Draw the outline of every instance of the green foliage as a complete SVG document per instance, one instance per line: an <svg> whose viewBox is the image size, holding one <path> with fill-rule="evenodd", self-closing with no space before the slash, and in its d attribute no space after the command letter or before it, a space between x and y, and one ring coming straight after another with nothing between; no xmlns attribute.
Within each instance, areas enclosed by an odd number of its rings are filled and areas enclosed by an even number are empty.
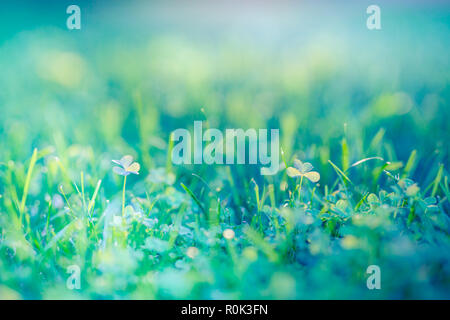
<svg viewBox="0 0 450 320"><path fill-rule="evenodd" d="M356 59L335 56L334 51L302 43L308 50L292 46L271 51L246 43L197 46L179 37L159 36L124 47L107 38L100 48L95 40L80 33L80 44L57 32L57 41L33 31L10 41L1 54L5 63L0 103L0 298L101 298L169 299L198 298L210 299L387 298L450 298L449 175L448 77L442 64L435 53L416 52L419 66L397 59L400 76L393 78L388 59L374 59L359 52ZM207 128L280 128L282 165L278 175L261 177L258 165L210 166L204 165L176 166L169 159L174 146L169 137L173 129L190 127L193 120L203 120ZM366 268L374 263L382 269L382 290L368 290ZM66 288L67 266L79 265L82 284L80 291ZM374 60L381 60L374 74L362 72ZM133 154L139 163L129 155L110 163L122 154Z"/></svg>

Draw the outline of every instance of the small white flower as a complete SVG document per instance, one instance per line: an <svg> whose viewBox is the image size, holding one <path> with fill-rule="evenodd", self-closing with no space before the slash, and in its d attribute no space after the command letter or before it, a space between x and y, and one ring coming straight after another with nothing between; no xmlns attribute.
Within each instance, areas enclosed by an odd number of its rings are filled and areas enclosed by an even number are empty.
<svg viewBox="0 0 450 320"><path fill-rule="evenodd" d="M231 229L227 229L223 231L223 237L226 239L230 240L234 238L235 236L235 232Z"/></svg>

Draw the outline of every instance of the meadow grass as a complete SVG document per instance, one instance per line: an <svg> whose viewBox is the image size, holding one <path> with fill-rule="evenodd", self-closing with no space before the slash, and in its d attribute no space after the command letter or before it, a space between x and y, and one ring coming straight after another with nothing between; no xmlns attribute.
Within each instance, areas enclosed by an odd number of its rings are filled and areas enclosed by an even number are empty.
<svg viewBox="0 0 450 320"><path fill-rule="evenodd" d="M435 176L428 185L421 185L411 179L410 169L416 166L417 156L413 151L406 166L376 158L362 159L344 170L329 159L329 164L336 174L327 181L320 180L318 184L307 180L291 178L284 170L274 177L247 180L240 168L216 167L219 177L206 180L201 177L202 168L194 168L192 174L177 175L173 167L151 167L148 176L130 177L131 189L122 189L112 173L112 167L95 176L81 171L79 179L71 179L62 163L71 160L55 156L55 152L35 150L29 160L19 163L10 161L2 166L1 231L1 255L2 298L280 298L448 298L448 201L449 191L448 178L442 166L434 167ZM381 266L383 289L377 292L366 289L366 269L371 263ZM82 289L73 291L66 288L66 267L79 264L81 271ZM376 188L357 181L366 175L376 181ZM102 180L114 187L110 193L103 186ZM91 166L96 166L96 157L91 157Z"/></svg>
<svg viewBox="0 0 450 320"><path fill-rule="evenodd" d="M105 44L109 57L85 54L76 45L69 51L60 49L64 36L44 47L36 45L43 37L38 33L20 37L6 47L4 57L17 56L11 66L5 66L4 76L10 78L1 97L0 148L0 298L161 299L274 299L355 298L359 299L450 298L449 180L448 76L437 71L417 86L406 61L401 77L390 78L389 62L379 67L381 78L349 75L348 70L358 70L358 61L341 60L326 53L297 56L296 48L286 52L284 61L270 59L273 53L242 49L243 45L202 49L173 38L155 39L146 47L115 48L113 42ZM206 126L221 128L280 128L283 170L273 176L261 176L257 165L202 165L176 166L172 164L170 134L177 128L189 128L194 120L202 120ZM382 290L367 290L368 265L379 265L382 273ZM81 267L81 290L69 290L67 267L74 265ZM37 63L35 74L26 80L15 71L26 67L26 57ZM434 62L424 58L425 65L416 67L426 69ZM151 52L152 59L148 62L145 52ZM133 155L125 164L124 155Z"/></svg>

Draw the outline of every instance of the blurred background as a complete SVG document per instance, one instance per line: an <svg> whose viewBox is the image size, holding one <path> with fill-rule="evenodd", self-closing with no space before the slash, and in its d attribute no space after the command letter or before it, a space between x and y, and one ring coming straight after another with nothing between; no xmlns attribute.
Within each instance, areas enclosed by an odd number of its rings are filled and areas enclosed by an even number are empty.
<svg viewBox="0 0 450 320"><path fill-rule="evenodd" d="M68 1L13 1L2 3L0 39L0 93L2 153L12 144L16 146L6 158L21 158L30 154L32 147L55 143L60 135L69 143L92 144L103 150L130 145L144 144L145 152L157 153L170 132L176 128L192 126L193 121L207 117L212 126L223 128L280 127L285 151L296 149L305 150L315 145L325 153L332 153L346 126L347 134L354 137L352 148L366 150L367 144L380 130L392 145L392 150L378 150L395 158L406 159L414 148L427 157L423 160L448 163L449 113L449 5L443 1L380 1L382 30L368 30L366 25L368 1L159 1L80 1L82 30L68 30L66 26Z"/></svg>
<svg viewBox="0 0 450 320"><path fill-rule="evenodd" d="M411 228L407 211L395 229L385 213L362 225L350 227L345 245L336 245L334 226L329 233L318 220L315 231L300 233L298 255L292 258L289 237L267 225L267 239L248 236L251 247L243 252L247 239L236 249L243 263L232 271L228 266L229 256L221 257L228 243L211 240L206 233L196 240L188 231L169 256L160 241L166 236L172 214L182 202L193 227L198 210L177 182L184 181L203 202L217 203L191 175L197 173L229 202L224 204L231 213L220 221L227 229L245 223L256 215L251 180L263 185L258 168L225 170L203 166L170 168L168 163L169 133L178 128L191 129L195 120L204 120L213 128L280 128L281 144L288 162L295 157L311 162L321 175L320 186L308 189L312 201L315 193L332 204L347 197L328 159L346 171L351 163L374 155L394 164L390 169L395 174L417 152L406 175L419 184L421 190L432 190L436 176L445 176L449 167L450 35L450 5L448 1L362 1L115 1L19 1L2 1L0 8L0 220L0 296L33 298L70 296L65 287L65 266L78 258L90 273L90 289L82 298L189 298L331 298L371 298L363 281L368 260L382 261L391 268L384 270L389 288L376 297L401 298L449 297L448 224L424 230ZM70 220L58 189L63 182L73 206L83 207L71 182L80 180L80 172L85 172L86 192L93 193L98 179L103 179L98 208L91 212L100 227L91 233L102 238L102 218L110 199L120 198L122 179L112 174L110 161L130 153L142 166L140 178L130 178L128 198L138 212L138 201L151 203L161 194L163 205L142 205L154 219L150 233L129 233L137 250L101 251L98 238L89 242L75 233L62 237ZM404 195L395 181L381 175L382 169L369 166L349 172L351 180L360 188L354 200L359 201L363 193L385 190ZM19 211L13 203L22 193L29 161L34 148L40 149L39 172L32 180L26 207ZM280 219L278 209L286 198L287 177L266 177L276 189L270 219ZM68 30L66 8L74 3L81 8L81 30ZM381 30L368 30L366 8L374 3L381 8ZM431 192L440 197L441 219L448 218L448 199L441 188ZM186 260L185 249L196 244L205 255L199 260ZM8 223L24 212L28 228L22 229L22 220L13 227ZM154 253L141 262L144 243ZM58 156L67 171L59 168L48 155ZM287 246L285 260L270 261ZM172 176L153 169L166 166L176 173ZM181 273L192 261L198 273ZM355 236L366 240L355 254ZM18 242L30 250L12 254ZM210 235L220 237L222 229L210 228ZM17 229L17 243L7 241ZM49 237L49 216L55 232ZM153 189L143 188L145 176ZM53 209L56 193L61 205ZM264 253L258 261L254 247ZM317 216L320 208L308 204ZM401 238L405 229L409 239ZM177 177L176 191L171 187Z"/></svg>

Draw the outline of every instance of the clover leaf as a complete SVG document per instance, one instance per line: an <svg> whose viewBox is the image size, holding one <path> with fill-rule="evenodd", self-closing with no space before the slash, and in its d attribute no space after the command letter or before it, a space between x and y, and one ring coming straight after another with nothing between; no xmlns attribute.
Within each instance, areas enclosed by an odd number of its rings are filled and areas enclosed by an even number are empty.
<svg viewBox="0 0 450 320"><path fill-rule="evenodd" d="M121 160L112 160L112 162L120 166L121 167L117 167L117 166L113 168L113 172L119 175L124 176L128 176L129 174L133 174L138 175L139 173L140 168L140 164L136 162L133 162L133 157L129 155L125 155Z"/></svg>
<svg viewBox="0 0 450 320"><path fill-rule="evenodd" d="M301 177L305 177L309 180L314 183L318 182L320 179L320 175L317 171L313 171L312 172L313 168L312 164L307 162L303 163L303 162L295 158L294 162L294 166L292 167L288 167L287 169L287 173L289 177L294 178Z"/></svg>
<svg viewBox="0 0 450 320"><path fill-rule="evenodd" d="M139 173L140 168L140 164L136 162L133 162L133 157L129 155L127 155L123 157L122 156L121 160L112 160L112 162L120 166L118 167L113 167L113 172L124 177L122 195L122 217L124 217L125 213L125 198L126 186L127 176L131 174L133 174L138 175Z"/></svg>

